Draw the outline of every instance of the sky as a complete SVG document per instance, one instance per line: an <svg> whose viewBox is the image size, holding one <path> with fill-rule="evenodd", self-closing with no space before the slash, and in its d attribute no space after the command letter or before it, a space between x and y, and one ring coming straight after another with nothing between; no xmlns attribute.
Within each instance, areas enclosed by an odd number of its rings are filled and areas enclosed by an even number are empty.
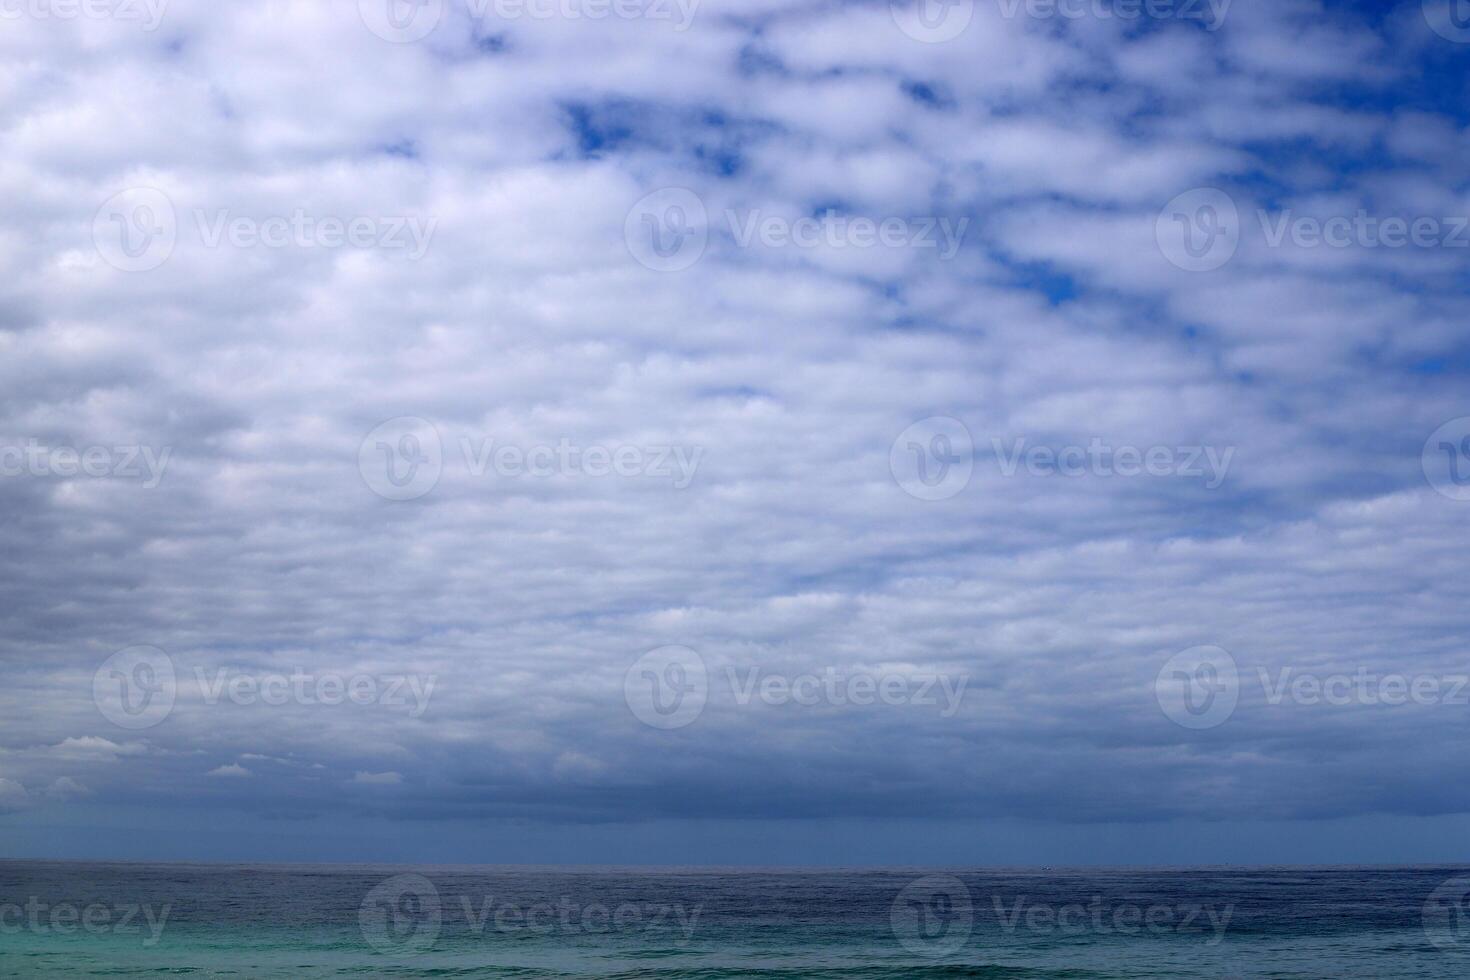
<svg viewBox="0 0 1470 980"><path fill-rule="evenodd" d="M1470 181L1470 11L1462 2L1328 3L1311 0L938 0L853 3L750 0L0 0L0 856L203 860L703 864L1138 864L1470 861L1470 578Z"/></svg>

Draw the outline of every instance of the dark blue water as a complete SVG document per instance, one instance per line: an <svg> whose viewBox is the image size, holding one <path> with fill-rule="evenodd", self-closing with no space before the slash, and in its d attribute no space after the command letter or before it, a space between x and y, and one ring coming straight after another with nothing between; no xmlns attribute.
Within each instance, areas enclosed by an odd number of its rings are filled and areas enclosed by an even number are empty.
<svg viewBox="0 0 1470 980"><path fill-rule="evenodd" d="M394 977L865 978L1409 977L1470 978L1470 869L1454 868L1087 870L782 870L297 866L0 862L0 976Z"/></svg>

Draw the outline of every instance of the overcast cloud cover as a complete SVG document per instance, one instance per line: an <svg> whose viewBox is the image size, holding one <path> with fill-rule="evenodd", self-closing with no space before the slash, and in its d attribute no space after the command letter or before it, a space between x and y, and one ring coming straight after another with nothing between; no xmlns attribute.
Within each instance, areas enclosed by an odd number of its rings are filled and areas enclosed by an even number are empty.
<svg viewBox="0 0 1470 980"><path fill-rule="evenodd" d="M243 0L69 8L63 0L0 2L0 494L0 849L15 855L681 861L1339 859L1464 857L1470 691L1452 690L1467 661L1470 423L1435 431L1469 414L1466 28L1442 5L1243 0L1128 21L1109 4L933 4L665 1L640 16L586 16L596 1L491 6L467 0ZM1234 712L1200 725L1175 723L1158 683L1171 657L1202 645L1228 651L1239 673ZM709 679L702 712L662 728L629 702L645 652L673 645L695 652ZM738 681L806 676L931 682L932 703L738 697ZM1267 696L1285 668L1297 673L1441 680L1440 697L1393 704ZM116 719L108 686L140 681L134 647L156 647L175 671L171 710ZM1356 226L1340 246L1277 232L1284 220L1356 217L1436 221L1396 247ZM309 677L278 705L218 687L223 678ZM320 677L378 685L367 703L320 704ZM1118 449L1159 450L1139 473ZM1224 845L1248 819L1252 846ZM859 216L890 232L872 245Z"/></svg>

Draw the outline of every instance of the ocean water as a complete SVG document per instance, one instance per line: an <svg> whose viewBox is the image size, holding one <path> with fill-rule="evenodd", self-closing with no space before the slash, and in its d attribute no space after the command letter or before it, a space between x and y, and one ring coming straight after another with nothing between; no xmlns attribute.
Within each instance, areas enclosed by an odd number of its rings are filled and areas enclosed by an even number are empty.
<svg viewBox="0 0 1470 980"><path fill-rule="evenodd" d="M1470 868L1273 868L968 870L811 870L225 865L0 861L0 976L380 977L633 978L1028 978L1463 978L1470 975Z"/></svg>

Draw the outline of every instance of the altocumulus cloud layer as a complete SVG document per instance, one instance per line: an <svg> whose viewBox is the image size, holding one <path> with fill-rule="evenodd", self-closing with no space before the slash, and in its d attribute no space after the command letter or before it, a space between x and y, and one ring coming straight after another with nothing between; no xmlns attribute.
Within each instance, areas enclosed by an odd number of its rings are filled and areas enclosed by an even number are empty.
<svg viewBox="0 0 1470 980"><path fill-rule="evenodd" d="M925 819L1089 824L1446 817L1470 810L1462 741L1470 708L1453 696L1466 662L1469 426L1438 428L1470 414L1466 333L1465 30L1438 4L1184 3L1130 20L1113 4L719 2L642 4L256 0L75 6L30 0L0 21L0 465L1 805L12 828L68 827L28 849L81 852L116 812L153 828L272 817L283 834L342 825L609 828L715 820ZM1227 718L1180 713L1158 687L1169 658L1202 645L1229 652L1183 694L1234 700ZM1353 679L1346 699L1279 691L1283 672ZM1439 681L1438 696L1383 701L1376 676ZM695 718L658 714L702 678ZM677 650L643 674L638 657L669 645ZM120 684L134 715L107 701Z"/></svg>

